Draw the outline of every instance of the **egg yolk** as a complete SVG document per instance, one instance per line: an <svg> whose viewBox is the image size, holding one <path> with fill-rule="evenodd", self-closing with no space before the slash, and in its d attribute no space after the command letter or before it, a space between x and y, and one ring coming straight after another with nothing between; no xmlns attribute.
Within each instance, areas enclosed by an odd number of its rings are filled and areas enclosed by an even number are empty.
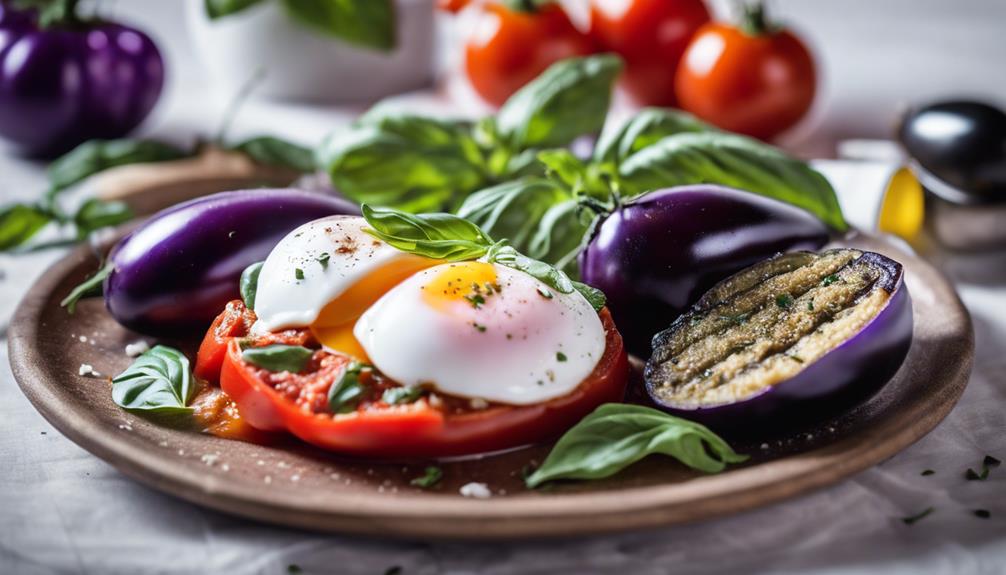
<svg viewBox="0 0 1006 575"><path fill-rule="evenodd" d="M477 309L484 303L486 298L500 289L497 283L497 274L492 264L482 262L471 261L450 264L423 287L423 301L436 310L448 312L459 303Z"/></svg>
<svg viewBox="0 0 1006 575"><path fill-rule="evenodd" d="M370 363L369 357L353 334L353 328L358 318L383 295L397 285L421 270L444 262L417 256L397 260L391 264L378 269L366 276L325 306L310 328L316 339L327 349L348 355L362 362Z"/></svg>

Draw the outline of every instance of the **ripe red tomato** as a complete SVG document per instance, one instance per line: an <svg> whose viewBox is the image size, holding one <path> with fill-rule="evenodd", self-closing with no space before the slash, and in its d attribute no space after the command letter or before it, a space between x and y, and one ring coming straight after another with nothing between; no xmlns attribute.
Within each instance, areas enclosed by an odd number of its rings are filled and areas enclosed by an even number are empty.
<svg viewBox="0 0 1006 575"><path fill-rule="evenodd" d="M794 125L806 114L814 99L816 84L814 60L808 50L796 36L784 29L773 29L765 25L763 15L756 9L743 29L725 24L708 24L698 32L685 53L675 79L675 88L682 108L723 129L769 140Z"/></svg>
<svg viewBox="0 0 1006 575"><path fill-rule="evenodd" d="M606 50L618 53L627 62L621 84L640 105L675 106L674 79L681 57L695 32L711 18L702 0L591 0L591 37Z"/></svg>
<svg viewBox="0 0 1006 575"><path fill-rule="evenodd" d="M255 428L265 431L285 430L311 444L342 453L373 457L434 457L495 451L536 442L558 436L603 403L623 400L629 373L628 360L619 335L606 309L600 315L608 337L605 352L592 373L570 394L539 404L520 406L492 404L486 409L472 409L465 400L444 397L435 404L424 397L412 403L388 406L381 399L383 389L398 385L383 378L360 379L365 388L355 412L335 415L327 412L327 391L349 363L348 357L317 351L305 371L297 374L269 372L243 361L240 342L235 338L229 342L220 377L221 387L237 405L242 418Z"/></svg>
<svg viewBox="0 0 1006 575"><path fill-rule="evenodd" d="M562 8L556 4L547 4L531 12L517 11L495 2L485 6L479 15L465 47L465 70L472 86L485 101L496 106L502 105L511 95L554 63L565 58L586 55L593 51L590 40L575 28Z"/></svg>

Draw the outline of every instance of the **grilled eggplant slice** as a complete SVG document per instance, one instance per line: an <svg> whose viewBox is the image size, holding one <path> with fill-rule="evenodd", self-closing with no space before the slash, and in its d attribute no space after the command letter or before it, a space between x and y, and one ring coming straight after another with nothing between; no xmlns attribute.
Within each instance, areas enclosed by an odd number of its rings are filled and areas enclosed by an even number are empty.
<svg viewBox="0 0 1006 575"><path fill-rule="evenodd" d="M772 428L781 423L835 413L870 398L895 374L907 355L913 331L912 308L901 265L883 255L851 249L836 249L818 253L798 252L781 255L748 268L714 286L685 314L653 339L653 352L644 372L647 390L652 400L665 409L722 430L754 423Z"/></svg>

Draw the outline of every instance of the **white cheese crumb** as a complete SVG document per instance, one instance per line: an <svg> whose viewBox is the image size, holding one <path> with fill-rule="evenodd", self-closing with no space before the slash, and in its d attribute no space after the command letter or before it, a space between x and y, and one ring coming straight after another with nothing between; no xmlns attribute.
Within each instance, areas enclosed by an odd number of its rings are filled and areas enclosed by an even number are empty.
<svg viewBox="0 0 1006 575"><path fill-rule="evenodd" d="M205 454L199 459L208 466L214 465L219 458L219 454Z"/></svg>
<svg viewBox="0 0 1006 575"><path fill-rule="evenodd" d="M165 441L161 441L157 444L161 447L168 447L168 443Z"/></svg>
<svg viewBox="0 0 1006 575"><path fill-rule="evenodd" d="M281 468L282 469L287 469L291 467L292 466L288 463L283 461L281 461L277 463L277 467Z"/></svg>
<svg viewBox="0 0 1006 575"><path fill-rule="evenodd" d="M479 499L486 499L491 498L492 494L486 483L471 482L462 486L459 490L459 492L462 496Z"/></svg>
<svg viewBox="0 0 1006 575"><path fill-rule="evenodd" d="M82 335L78 338L81 343L86 343L88 339L86 336Z"/></svg>
<svg viewBox="0 0 1006 575"><path fill-rule="evenodd" d="M260 459L255 463L259 466L263 466L267 463L263 460Z"/></svg>
<svg viewBox="0 0 1006 575"><path fill-rule="evenodd" d="M125 354L130 357L136 357L150 350L149 344L143 340L136 340L138 341L125 345Z"/></svg>
<svg viewBox="0 0 1006 575"><path fill-rule="evenodd" d="M272 477L267 475L267 476L264 477L263 480L265 484L271 484L272 480Z"/></svg>
<svg viewBox="0 0 1006 575"><path fill-rule="evenodd" d="M80 376L87 376L100 377L100 373L94 370L93 366L89 364L81 364L79 368L78 372Z"/></svg>
<svg viewBox="0 0 1006 575"><path fill-rule="evenodd" d="M340 477L341 477L339 473L333 473L330 475L331 479L336 480L340 479Z"/></svg>
<svg viewBox="0 0 1006 575"><path fill-rule="evenodd" d="M220 469L224 472L228 472L230 468L229 465L230 464L225 463L221 465Z"/></svg>
<svg viewBox="0 0 1006 575"><path fill-rule="evenodd" d="M118 425L118 429L128 431L132 431L133 429L131 425L127 423L125 424L120 424Z"/></svg>
<svg viewBox="0 0 1006 575"><path fill-rule="evenodd" d="M489 404L485 399L481 398L472 398L469 402L471 408L477 410L482 410L488 408Z"/></svg>
<svg viewBox="0 0 1006 575"><path fill-rule="evenodd" d="M292 482L296 482L300 480L302 476L294 474L291 478L290 478Z"/></svg>

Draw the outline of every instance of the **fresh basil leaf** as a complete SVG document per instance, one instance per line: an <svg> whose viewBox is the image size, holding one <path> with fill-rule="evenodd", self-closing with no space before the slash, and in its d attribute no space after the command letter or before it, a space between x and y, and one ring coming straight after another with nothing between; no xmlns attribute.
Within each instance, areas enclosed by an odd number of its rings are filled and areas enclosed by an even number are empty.
<svg viewBox="0 0 1006 575"><path fill-rule="evenodd" d="M23 204L13 204L0 208L0 252L7 251L18 247L27 242L49 223L54 221L55 217L50 211L38 206Z"/></svg>
<svg viewBox="0 0 1006 575"><path fill-rule="evenodd" d="M85 142L63 156L55 160L48 168L48 176L51 192L55 193L74 185L95 174L114 167L130 164L176 160L192 154L173 145L153 140L136 140L121 139L117 140L92 140Z"/></svg>
<svg viewBox="0 0 1006 575"><path fill-rule="evenodd" d="M704 426L644 406L608 403L599 407L562 436L539 468L526 479L526 484L532 488L556 479L598 479L610 476L648 455L661 454L672 456L691 468L708 473L720 472L730 463L737 463L747 460L746 456L737 454L727 443Z"/></svg>
<svg viewBox="0 0 1006 575"><path fill-rule="evenodd" d="M619 126L607 126L598 139L594 151L594 160L598 162L609 162L617 164L636 152L657 142L665 137L681 133L696 132L716 132L716 128L683 111L665 108L644 108Z"/></svg>
<svg viewBox="0 0 1006 575"><path fill-rule="evenodd" d="M316 168L313 150L272 136L259 136L245 141L230 148L245 154L258 164L288 168L303 173L313 172Z"/></svg>
<svg viewBox="0 0 1006 575"><path fill-rule="evenodd" d="M274 344L262 347L249 348L242 350L242 359L246 362L262 368L272 372L285 372L298 373L304 370L315 351L305 347L280 344Z"/></svg>
<svg viewBox="0 0 1006 575"><path fill-rule="evenodd" d="M561 293L568 294L574 291L573 283L565 273L546 263L529 258L516 251L513 247L501 242L493 245L487 256L488 261L502 265L524 272Z"/></svg>
<svg viewBox="0 0 1006 575"><path fill-rule="evenodd" d="M577 281L573 281L573 286L576 291L580 292L591 305L595 311L600 311L606 304L606 296L601 290Z"/></svg>
<svg viewBox="0 0 1006 575"><path fill-rule="evenodd" d="M364 389L359 381L360 376L363 371L372 369L371 366L353 360L346 367L339 379L330 386L328 397L330 410L334 414L344 414L353 412L358 404Z"/></svg>
<svg viewBox="0 0 1006 575"><path fill-rule="evenodd" d="M443 471L440 467L432 466L427 466L424 471L424 474L411 480L409 484L423 488L430 488L440 482L443 476Z"/></svg>
<svg viewBox="0 0 1006 575"><path fill-rule="evenodd" d="M415 213L455 208L467 194L485 185L490 179L478 146L470 135L467 124L414 116L388 116L361 122L352 128L334 133L318 149L318 163L329 175L334 186L348 197L360 203L392 207Z"/></svg>
<svg viewBox="0 0 1006 575"><path fill-rule="evenodd" d="M396 16L393 0L282 0L283 5L292 17L309 27L352 44L383 51L390 51L396 46Z"/></svg>
<svg viewBox="0 0 1006 575"><path fill-rule="evenodd" d="M414 214L391 208L374 208L365 204L361 207L363 216L371 227L368 231L381 240L400 250L431 258L452 261L460 261L476 259L484 255L492 244L492 240L476 225L455 215L442 213Z"/></svg>
<svg viewBox="0 0 1006 575"><path fill-rule="evenodd" d="M94 231L106 227L114 226L128 221L134 218L135 214L129 206L123 202L117 201L104 201L94 198L86 201L78 210L73 219L77 229L78 238L83 238Z"/></svg>
<svg viewBox="0 0 1006 575"><path fill-rule="evenodd" d="M597 132L602 129L609 105L614 81L622 66L619 58L612 55L597 55L581 58L571 58L557 62L506 101L496 116L495 129L513 151L535 147L559 147L567 145L580 135Z"/></svg>
<svg viewBox="0 0 1006 575"><path fill-rule="evenodd" d="M162 345L158 345L139 356L127 369L112 380L112 397L114 402L125 409L152 413L186 413L192 411L188 405L195 390L189 365L189 360L178 350Z"/></svg>
<svg viewBox="0 0 1006 575"><path fill-rule="evenodd" d="M239 287L241 295L246 307L253 311L257 292L258 279L264 262L256 262L245 269L240 276Z"/></svg>
<svg viewBox="0 0 1006 575"><path fill-rule="evenodd" d="M93 275L77 286L60 302L61 307L66 307L69 314L75 313L75 306L80 299L101 294L104 280L110 275L114 268L111 263L107 263L97 270Z"/></svg>
<svg viewBox="0 0 1006 575"><path fill-rule="evenodd" d="M263 2L265 0L204 0L204 8L208 17L212 20L238 13L246 9Z"/></svg>
<svg viewBox="0 0 1006 575"><path fill-rule="evenodd" d="M397 387L386 389L382 395L382 401L389 405L394 405L412 403L419 399L423 393L423 389L419 387Z"/></svg>
<svg viewBox="0 0 1006 575"><path fill-rule="evenodd" d="M844 219L834 191L826 179L804 162L789 156L777 148L743 136L723 133L684 133L667 137L631 155L619 167L620 184L625 191L634 195L648 191L682 184L713 183L734 187L786 202L809 211L836 230L842 231L848 227Z"/></svg>

